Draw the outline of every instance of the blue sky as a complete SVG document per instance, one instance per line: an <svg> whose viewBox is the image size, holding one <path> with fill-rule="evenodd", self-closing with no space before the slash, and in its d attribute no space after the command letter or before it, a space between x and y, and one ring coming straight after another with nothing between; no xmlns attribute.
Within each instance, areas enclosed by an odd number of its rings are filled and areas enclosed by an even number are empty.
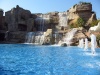
<svg viewBox="0 0 100 75"><path fill-rule="evenodd" d="M97 18L100 18L100 3L99 5L100 1L100 0L0 0L0 9L1 7L4 11L4 12L9 10L14 7L16 7L16 5L18 5L23 8L26 9L30 10L32 13L44 13L56 11L61 12L66 11L70 8L75 4L79 3L80 1L91 2L93 6L91 7L93 7L93 11L95 11L97 15Z"/></svg>

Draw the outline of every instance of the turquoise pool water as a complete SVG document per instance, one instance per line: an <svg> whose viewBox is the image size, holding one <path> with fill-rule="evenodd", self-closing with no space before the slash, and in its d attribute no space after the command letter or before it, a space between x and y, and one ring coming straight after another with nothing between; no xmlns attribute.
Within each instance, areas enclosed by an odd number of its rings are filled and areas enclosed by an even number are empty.
<svg viewBox="0 0 100 75"><path fill-rule="evenodd" d="M23 44L0 44L0 75L100 75L100 48L97 48L96 50L96 54L94 55L92 55L90 49L86 51L84 51L84 49L79 48L75 46L68 47L50 46L38 46Z"/></svg>

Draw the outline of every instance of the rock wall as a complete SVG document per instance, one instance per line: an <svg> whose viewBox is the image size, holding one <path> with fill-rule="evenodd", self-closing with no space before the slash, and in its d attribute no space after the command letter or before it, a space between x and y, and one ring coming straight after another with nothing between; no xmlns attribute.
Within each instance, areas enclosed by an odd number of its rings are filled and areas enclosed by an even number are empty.
<svg viewBox="0 0 100 75"><path fill-rule="evenodd" d="M5 21L8 26L8 31L31 31L34 25L34 21L31 17L31 12L28 10L26 10L22 8L17 5L16 8L14 8L9 11L5 12Z"/></svg>
<svg viewBox="0 0 100 75"><path fill-rule="evenodd" d="M32 31L46 31L48 29L53 29L53 31L58 30L59 30L59 13L61 12L52 12L44 14L40 13L36 13L32 14L29 10L26 10L22 8L17 5L16 8L14 8L9 11L5 12L5 25L8 29L8 31L29 31L27 32ZM71 8L65 12L67 16L66 17L68 21L68 23L69 25L72 21L72 24L75 20L76 18L76 21L78 17L79 17L83 18L86 22L87 26L88 25L92 22L90 21L96 20L96 16L95 12L92 11L92 4L90 3L79 3L81 4L77 4L75 5ZM1 26L0 28L2 28Z"/></svg>
<svg viewBox="0 0 100 75"><path fill-rule="evenodd" d="M51 43L51 40L54 44L55 38L55 36L53 41L49 35L56 33L54 32L58 32L58 35L61 31L61 34L65 34L68 29L67 27L66 29L67 24L75 23L79 17L83 18L86 22L87 26L88 25L94 20L96 20L96 14L93 10L92 12L92 4L90 3L80 3L75 5L71 8L65 12L63 12L61 13L65 13L66 14L61 16L63 17L62 19L66 18L67 22L65 27L61 24L60 26L59 21L60 19L59 14L60 13L62 12L51 12L45 14L39 13L34 13L34 14L32 13L28 10L22 8L17 5L16 7L6 12L5 11L5 16L3 16L3 11L0 11L0 30L9 31L10 35L9 36L9 40L11 41L18 42L16 43L22 42L20 43L24 42L25 36L26 33L29 32L34 32L39 31L46 32L46 34L48 34L48 37L47 35L45 41L47 44L47 42ZM50 31L50 34L49 33L48 29L52 29ZM64 22L61 19L62 23Z"/></svg>
<svg viewBox="0 0 100 75"><path fill-rule="evenodd" d="M81 4L77 4L75 5L67 11L68 15L69 22L70 21L72 21L78 18L79 17L83 18L84 20L84 22L85 20L87 25L88 25L94 20L96 20L96 14L93 10L92 12L92 4L90 3L79 3Z"/></svg>
<svg viewBox="0 0 100 75"><path fill-rule="evenodd" d="M16 32L8 32L7 40L5 40L9 43L25 43L26 33L27 32L24 32L20 31L22 32L18 31Z"/></svg>
<svg viewBox="0 0 100 75"><path fill-rule="evenodd" d="M0 10L0 30L6 30L6 27L4 26L5 18L3 15L3 10Z"/></svg>

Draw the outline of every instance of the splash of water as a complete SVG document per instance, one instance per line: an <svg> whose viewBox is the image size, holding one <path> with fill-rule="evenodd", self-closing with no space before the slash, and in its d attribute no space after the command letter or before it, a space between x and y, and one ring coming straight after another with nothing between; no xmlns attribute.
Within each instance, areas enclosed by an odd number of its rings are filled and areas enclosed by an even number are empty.
<svg viewBox="0 0 100 75"><path fill-rule="evenodd" d="M84 47L84 42L83 38L79 40L79 47L82 48Z"/></svg>
<svg viewBox="0 0 100 75"><path fill-rule="evenodd" d="M79 43L78 47L81 47L81 39L79 39Z"/></svg>
<svg viewBox="0 0 100 75"><path fill-rule="evenodd" d="M90 35L91 41L91 50L92 54L95 54L95 49L97 45L96 38L97 37L93 34Z"/></svg>
<svg viewBox="0 0 100 75"><path fill-rule="evenodd" d="M88 48L88 40L89 39L85 38L85 45L84 50L87 50Z"/></svg>

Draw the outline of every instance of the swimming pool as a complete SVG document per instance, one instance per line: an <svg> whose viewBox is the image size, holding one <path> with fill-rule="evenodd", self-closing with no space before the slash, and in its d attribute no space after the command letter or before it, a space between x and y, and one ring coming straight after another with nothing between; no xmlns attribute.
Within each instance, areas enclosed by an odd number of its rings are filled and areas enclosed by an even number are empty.
<svg viewBox="0 0 100 75"><path fill-rule="evenodd" d="M0 75L100 75L100 48L97 48L96 50L96 54L94 55L92 55L90 49L86 51L84 51L84 49L76 47L76 46L67 47L51 46L38 46L23 44L0 44Z"/></svg>

